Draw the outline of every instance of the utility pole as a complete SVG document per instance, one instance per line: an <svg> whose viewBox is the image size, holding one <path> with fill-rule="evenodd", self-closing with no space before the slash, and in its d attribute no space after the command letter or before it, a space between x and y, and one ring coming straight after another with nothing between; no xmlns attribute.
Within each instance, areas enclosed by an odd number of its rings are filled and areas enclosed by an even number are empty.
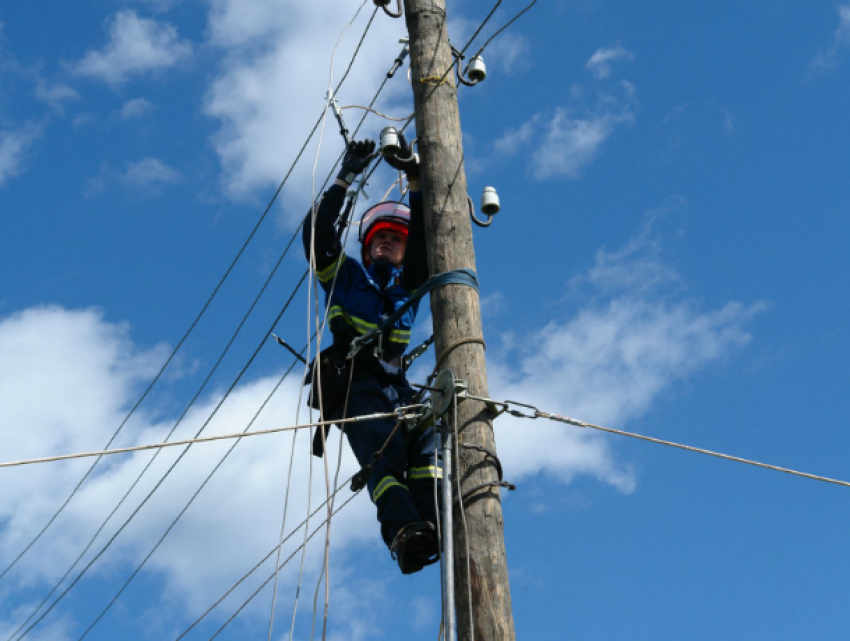
<svg viewBox="0 0 850 641"><path fill-rule="evenodd" d="M410 48L411 73L416 111L416 132L421 162L420 180L423 192L429 268L431 275L464 268L476 270L461 137L453 59L448 37L445 0L404 0ZM492 420L483 402L467 400L457 406L458 442L453 444L458 466L451 476L460 479L466 517L462 519L455 501L454 537L455 586L459 641L471 641L472 630L476 639L490 641L515 641L503 530L503 520L496 467L492 458L480 449L465 447L470 444L495 454ZM489 398L478 293L468 286L451 284L431 291L431 298L436 354L443 359L439 367L452 369L457 377L468 382L469 394Z"/></svg>

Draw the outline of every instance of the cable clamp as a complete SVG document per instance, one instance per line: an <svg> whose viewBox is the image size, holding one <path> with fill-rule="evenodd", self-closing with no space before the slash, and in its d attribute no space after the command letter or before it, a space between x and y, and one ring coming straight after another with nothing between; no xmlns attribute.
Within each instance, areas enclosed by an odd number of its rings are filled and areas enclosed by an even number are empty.
<svg viewBox="0 0 850 641"><path fill-rule="evenodd" d="M345 125L342 114L342 111L336 98L331 89L329 89L325 97L329 104L333 110L340 127L340 132L344 140L347 148L351 141L349 131Z"/></svg>
<svg viewBox="0 0 850 641"><path fill-rule="evenodd" d="M404 46L398 57L395 60L393 65L387 74L387 78L392 78L396 72L400 67L409 53L409 38L401 38L398 42L404 44Z"/></svg>
<svg viewBox="0 0 850 641"><path fill-rule="evenodd" d="M568 424L579 427L586 428L591 424L569 417L540 411L541 410L536 410L534 418L545 418L551 420Z"/></svg>

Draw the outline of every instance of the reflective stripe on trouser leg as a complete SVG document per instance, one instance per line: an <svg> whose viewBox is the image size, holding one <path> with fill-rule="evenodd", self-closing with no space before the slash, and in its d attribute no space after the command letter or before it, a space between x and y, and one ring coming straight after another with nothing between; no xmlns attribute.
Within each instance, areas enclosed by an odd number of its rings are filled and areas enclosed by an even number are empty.
<svg viewBox="0 0 850 641"><path fill-rule="evenodd" d="M421 520L418 509L405 483L404 476L409 465L403 429L393 431L397 422L392 417L367 421L346 426L345 433L353 452L361 466L372 464L372 471L367 483L369 494L377 508L377 517L381 524L381 534L388 547L400 528L408 524ZM370 376L364 375L355 379L349 398L348 415L354 416L392 411L400 399L393 387L382 388ZM373 461L373 456L386 443L386 447L381 457Z"/></svg>
<svg viewBox="0 0 850 641"><path fill-rule="evenodd" d="M443 474L441 463L441 452L435 452L436 438L435 429L431 427L420 433L411 433L408 437L407 449L408 459L407 479L406 483L411 493L414 502L423 520L434 522L438 520L439 514L435 505L435 478L436 480L436 495L438 504Z"/></svg>

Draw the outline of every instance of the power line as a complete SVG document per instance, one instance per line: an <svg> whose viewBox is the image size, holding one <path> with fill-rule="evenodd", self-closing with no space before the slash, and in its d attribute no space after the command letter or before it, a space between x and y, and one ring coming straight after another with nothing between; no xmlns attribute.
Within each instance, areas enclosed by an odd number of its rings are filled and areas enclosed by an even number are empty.
<svg viewBox="0 0 850 641"><path fill-rule="evenodd" d="M131 412L132 415L132 413L144 399L158 379L161 374L167 366L177 351L188 336L189 334L200 319L200 318L206 310L206 309L209 305L223 283L224 281L227 277L235 264L241 256L250 241L253 237L257 230L269 211L277 196L280 192L287 179L288 179L291 173L292 169L290 169L286 176L279 187L272 200L266 210L263 214L260 220L255 227L248 239L243 245L230 267L223 278L221 280L219 284L213 294L207 302L207 303L201 313L195 321L190 329L183 338L180 343L174 351L169 359L160 371L156 378L152 383L148 389L136 405ZM23 555L38 539L43 533L50 525L55 519L64 507L64 504L63 506L58 513L57 512L48 524L35 540L33 540L27 548L19 557ZM72 494L68 498L66 501L65 506L70 501L74 494L79 488L91 472L96 464L97 464L97 460L95 463L86 475L80 482L77 487ZM107 447L108 449L108 445L112 443L115 437L120 430L123 426L127 419L129 419L130 415L130 414L128 414L118 431L114 434L112 439L108 442ZM342 85L342 83L345 79L347 77L348 73L350 70L354 60L353 57L350 65L349 63L349 66L345 74L339 84L338 87ZM383 84L382 84L378 91L378 92L372 102L373 105L374 103L377 98L378 94L380 94L382 87L383 89ZM364 32L363 37L363 39L362 37L359 45L358 43L357 51L360 51L359 50L364 38L365 38L366 32ZM311 133L309 138L308 136L308 143L316 129L315 126L312 132ZM296 157L295 163L297 163L300 158L301 154L300 152L297 158ZM231 339L231 342L225 350L225 354L229 347L232 343L233 339ZM202 386L201 388L202 390L204 386L209 379L209 376ZM190 407L197 397L197 394L194 399L192 401L189 406ZM11 566L3 573L4 575L11 567ZM178 425L181 419L182 421L183 416L180 417L182 418L178 420ZM16 559L12 564L16 563L18 559ZM360 123L362 125L363 120L362 118ZM369 25L371 25L372 20L370 20ZM374 19L374 14L373 12L372 19ZM369 26L368 25L366 31L368 31ZM149 469L146 466L145 470ZM118 507L120 507L121 503L120 502ZM266 285L269 284L267 280ZM262 289L260 294L261 296L262 294ZM217 362L216 367L219 366ZM213 368L213 373L215 370L215 368ZM95 539L97 535L98 534L95 534ZM355 57L357 53L357 52L355 52ZM302 148L302 153L304 149L304 148ZM250 313L250 309L248 313L249 315ZM0 575L1 579L3 575ZM359 128L360 125L358 125L358 130ZM306 147L307 142L306 144L305 142L305 147ZM293 241L290 241L290 245L291 243ZM264 290L265 289L265 285L263 289ZM237 334L238 332L240 330L237 330ZM134 484L133 488L135 486L135 482ZM132 492L132 486L131 488L130 492L131 490ZM498 6L498 2L496 6ZM297 235L297 231L296 229L296 233ZM256 305L256 301L255 299L255 303ZM240 327L241 329L241 325L240 323ZM184 415L185 417L185 413L184 411ZM131 450L127 450L125 451L129 451ZM118 509L116 506L116 510ZM100 530L98 530L99 534ZM492 11L491 14L492 16ZM488 18L489 20L489 15ZM294 168L294 163L293 166ZM253 305L252 308L253 310ZM244 323L244 318L243 321ZM200 389L199 392L200 394ZM175 427L176 429L176 424ZM144 470L143 473L144 475ZM122 501L123 503L123 498ZM102 526L101 529L102 531Z"/></svg>
<svg viewBox="0 0 850 641"><path fill-rule="evenodd" d="M185 513L191 505L239 443L242 439L237 437L231 446L218 462L165 531L157 542L107 605L78 639L82 640L88 634L120 597L130 583L142 569ZM298 363L297 358L279 380L262 404L246 427L243 433L249 430L283 382Z"/></svg>
<svg viewBox="0 0 850 641"><path fill-rule="evenodd" d="M719 458L810 479L842 486L850 488L850 482L813 474L797 471L792 469L721 453L714 451L647 436L635 433L590 423L564 416L541 411L534 406L509 400L502 402L466 394L467 399L483 402L500 413L505 412L514 417L532 419L542 418L579 427L592 429L624 436ZM534 411L530 414L526 413L521 410L510 409L511 404Z"/></svg>
<svg viewBox="0 0 850 641"><path fill-rule="evenodd" d="M261 225L291 174L322 119L321 117L311 131L308 137L260 218L202 309L147 389L128 414L107 443L104 449L108 449L123 427L152 389L189 335L200 320ZM169 434L171 435L194 403L208 382L267 287L300 230L299 226L277 263L216 364ZM62 505L38 534L0 575L0 580L42 536L72 499L99 462L99 457L82 478ZM94 535L89 543L59 582L30 616L30 618L41 608L76 565L114 514L120 507L152 463L152 459ZM363 33L344 73L337 86L338 91L348 76L377 12L377 6Z"/></svg>
<svg viewBox="0 0 850 641"><path fill-rule="evenodd" d="M186 629L181 634L175 641L179 641L204 619L240 585L259 568L277 551L299 530L309 522L309 519L316 515L342 488L340 487L334 494L321 504L311 513L284 538L275 546L257 563L246 573L194 622ZM340 510L356 496L360 492L355 492L334 514ZM287 559L284 563L277 567L282 567L291 559ZM296 552L302 548L304 544L295 550ZM346 483L352 479L350 477ZM319 527L325 523L323 522Z"/></svg>
<svg viewBox="0 0 850 641"><path fill-rule="evenodd" d="M108 449L123 428L141 404L148 396L176 355L202 318L264 221L320 124L321 116L309 134L289 169L280 183L262 214L198 314L181 338L151 382L107 442L103 449ZM45 533L64 510L99 463L99 458L89 468L62 504L38 533L0 574L0 581L7 574ZM376 7L345 72L334 91L338 91L348 76L362 44L371 26L377 11Z"/></svg>
<svg viewBox="0 0 850 641"><path fill-rule="evenodd" d="M19 639L27 635L55 606L76 584L94 563L100 558L129 523L153 495L189 450L192 444L188 444L147 495L120 527L89 563L75 578L69 586L65 589L39 618L25 630ZM216 414L252 363L279 320L288 307L292 299L290 298L264 336L262 341L255 350L247 362L195 436L196 439Z"/></svg>
<svg viewBox="0 0 850 641"><path fill-rule="evenodd" d="M378 413L328 421L318 421L262 430L201 437L176 441L162 442L116 449L77 453L32 459L0 463L0 468L68 460L149 450L225 440L240 439L245 437L266 435L314 427L329 426L340 423L353 423L384 418L397 417L406 410L422 409L423 405L416 404L401 407L393 412Z"/></svg>
<svg viewBox="0 0 850 641"><path fill-rule="evenodd" d="M81 552L54 586L29 616L13 633L9 638L14 637L38 612L56 591L77 565L112 518L117 512L153 464L162 449L158 449L135 479L114 508L104 520ZM165 442L171 437L205 388L227 353L250 315L259 301L290 248L295 237L293 236L250 307L242 319L222 353L202 384L186 407L165 438ZM306 273L296 286L289 298L284 309L286 309L303 283Z"/></svg>

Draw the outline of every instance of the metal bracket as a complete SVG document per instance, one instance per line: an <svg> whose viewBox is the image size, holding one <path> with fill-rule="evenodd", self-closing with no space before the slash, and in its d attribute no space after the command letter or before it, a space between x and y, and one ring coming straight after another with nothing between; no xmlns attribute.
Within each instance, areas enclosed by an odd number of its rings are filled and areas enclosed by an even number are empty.
<svg viewBox="0 0 850 641"><path fill-rule="evenodd" d="M434 382L429 386L418 386L431 391L430 406L417 420L406 420L406 426L409 431L416 429L424 429L431 426L449 410L453 401L458 401L462 400L461 394L467 389L467 382L460 379L456 379L453 370L445 369L439 372Z"/></svg>
<svg viewBox="0 0 850 641"><path fill-rule="evenodd" d="M487 410L491 418L495 419L504 412L507 411L507 405L493 400L494 399L485 398L469 394L466 383L465 381L457 381L463 384L463 388L458 390L458 400L461 401L466 399L479 401L484 403Z"/></svg>
<svg viewBox="0 0 850 641"><path fill-rule="evenodd" d="M431 397L431 411L438 416L442 416L450 407L456 393L456 379L454 373L451 369L444 369L438 373L437 377L432 385L433 390Z"/></svg>

